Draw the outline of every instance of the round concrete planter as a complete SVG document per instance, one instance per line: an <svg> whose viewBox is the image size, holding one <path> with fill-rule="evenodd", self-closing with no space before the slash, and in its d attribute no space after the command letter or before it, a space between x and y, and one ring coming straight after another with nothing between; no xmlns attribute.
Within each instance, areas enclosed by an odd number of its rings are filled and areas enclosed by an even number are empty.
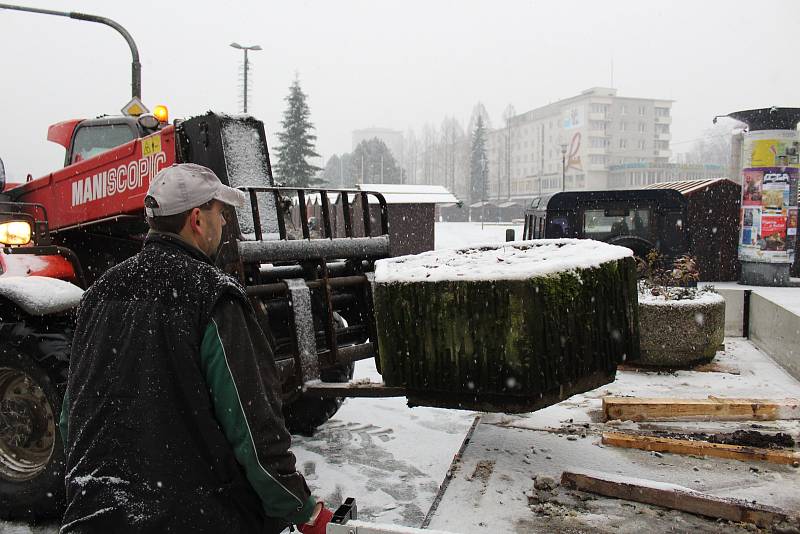
<svg viewBox="0 0 800 534"><path fill-rule="evenodd" d="M639 306L640 341L641 355L635 363L649 366L672 367L683 367L712 360L724 339L725 311L725 302L723 297L717 293L701 292L695 299L673 300L640 295Z"/></svg>

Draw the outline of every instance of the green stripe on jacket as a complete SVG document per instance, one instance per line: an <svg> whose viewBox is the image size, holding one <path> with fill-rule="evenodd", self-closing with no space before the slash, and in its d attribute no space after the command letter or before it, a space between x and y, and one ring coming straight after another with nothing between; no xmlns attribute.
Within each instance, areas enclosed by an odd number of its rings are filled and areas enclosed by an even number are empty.
<svg viewBox="0 0 800 534"><path fill-rule="evenodd" d="M316 504L315 498L310 497L304 502L280 483L261 463L258 457L253 438L243 407L248 399L240 399L239 394L216 323L213 319L206 329L201 346L201 367L212 397L215 415L228 441L231 445L236 459L244 468L248 481L261 499L265 512L268 516L284 518L293 523L301 523L309 518Z"/></svg>

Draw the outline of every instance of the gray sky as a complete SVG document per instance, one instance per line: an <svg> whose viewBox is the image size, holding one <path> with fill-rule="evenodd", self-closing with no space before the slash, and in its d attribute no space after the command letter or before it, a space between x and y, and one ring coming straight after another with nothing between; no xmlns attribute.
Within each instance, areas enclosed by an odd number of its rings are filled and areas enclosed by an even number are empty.
<svg viewBox="0 0 800 534"><path fill-rule="evenodd" d="M28 0L24 5L107 16L126 26L138 44L143 62L143 98L148 107L166 103L173 119L212 110L238 112L240 52L228 47L230 41L261 45L264 51L252 53L253 79L249 112L265 121L269 135L278 130L288 88L296 72L307 95L318 136L318 150L326 160L333 152L350 151L351 130L373 126L418 130L426 121L439 125L445 115L456 115L465 125L475 102L483 101L496 125L509 102L522 112L577 93L590 87L610 85L613 56L613 81L619 95L673 99L672 151L683 152L709 126L714 115L752 107L799 105L800 75L796 55L800 2L793 0L598 1L594 0L487 1L406 0L226 1L82 1ZM0 10L0 98L4 126L0 130L0 154L11 177L39 176L63 164L63 148L46 141L47 126L60 120L116 113L130 98L130 55L124 40L110 27L68 19Z"/></svg>

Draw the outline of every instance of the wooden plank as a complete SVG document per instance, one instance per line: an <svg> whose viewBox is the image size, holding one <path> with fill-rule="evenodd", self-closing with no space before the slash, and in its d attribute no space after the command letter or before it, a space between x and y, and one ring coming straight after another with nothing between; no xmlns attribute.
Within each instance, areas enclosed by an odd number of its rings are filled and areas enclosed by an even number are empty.
<svg viewBox="0 0 800 534"><path fill-rule="evenodd" d="M406 396L406 392L405 388L399 387L387 387L384 383L361 382L334 383L330 382L310 381L305 384L304 392L316 396L328 398L335 397L399 397Z"/></svg>
<svg viewBox="0 0 800 534"><path fill-rule="evenodd" d="M692 372L721 373L740 375L740 370L734 366L713 361L708 363L696 365L691 368ZM640 373L657 373L663 370L657 367L642 365L638 365L634 362L631 362L618 365L617 371L626 371Z"/></svg>
<svg viewBox="0 0 800 534"><path fill-rule="evenodd" d="M699 440L688 440L650 436L618 432L603 432L602 437L603 444L626 448L632 448L650 451L715 457L745 461L765 461L774 463L791 465L800 462L800 453L790 450L771 449L712 443L707 441Z"/></svg>
<svg viewBox="0 0 800 534"><path fill-rule="evenodd" d="M791 519L789 513L778 508L739 499L726 498L703 493L682 486L643 479L633 478L608 473L588 472L570 472L566 471L562 473L561 484L569 488L594 493L605 496L665 507L708 517L730 521L752 523L760 527L767 528L777 523Z"/></svg>
<svg viewBox="0 0 800 534"><path fill-rule="evenodd" d="M779 420L800 419L800 399L789 398L783 399L720 398L692 399L625 397L607 396L603 398L603 413L606 421L615 419L637 421L684 421L689 420L720 421L766 420Z"/></svg>

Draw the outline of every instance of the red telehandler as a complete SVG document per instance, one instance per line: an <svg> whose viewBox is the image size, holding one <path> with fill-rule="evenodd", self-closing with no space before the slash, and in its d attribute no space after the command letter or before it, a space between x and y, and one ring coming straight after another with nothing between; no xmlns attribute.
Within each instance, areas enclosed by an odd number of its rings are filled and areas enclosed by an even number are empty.
<svg viewBox="0 0 800 534"><path fill-rule="evenodd" d="M147 231L143 200L151 178L161 169L174 163L193 162L212 168L224 183L246 190L252 205L228 215L217 265L242 281L266 332L273 337L275 357L281 375L287 423L291 431L309 433L335 413L341 402L341 383L351 379L354 361L376 356L374 317L369 279L375 260L389 255L388 224L385 201L380 194L351 190L312 190L275 187L262 123L251 117L234 117L211 113L167 125L150 114L62 122L51 127L47 138L66 147L65 168L4 191L0 204L0 328L4 334L0 337L0 512L4 517L43 516L60 512L63 489L63 452L57 424L68 366L73 315L82 291L107 269L139 251ZM299 227L293 236L288 206L303 206L310 191L321 196L323 217L318 231L313 231L304 210L299 208ZM344 227L343 237L334 237L336 209ZM380 217L370 217L369 196L380 206ZM347 395L359 395L357 387L348 389ZM334 206L332 195L342 196Z"/></svg>
<svg viewBox="0 0 800 534"><path fill-rule="evenodd" d="M148 229L144 217L144 197L151 180L163 167L188 161L212 168L224 183L246 191L251 206L229 212L216 265L241 280L265 332L271 338L281 382L287 425L292 432L310 433L335 413L345 396L402 395L396 388L348 385L355 361L378 356L370 281L376 259L389 256L388 215L385 199L379 194L358 190L303 189L275 187L263 124L250 116L230 116L212 113L169 123L165 114L149 113L139 99L141 85L138 49L127 31L114 21L101 17L0 4L0 9L60 16L110 25L124 36L132 51L132 99L123 115L61 122L50 127L47 139L65 147L64 167L42 177L8 187L0 160L0 518L27 518L57 516L63 508L63 444L57 426L69 363L74 314L83 290L109 268L139 251ZM320 196L322 219L314 224L303 208L309 193Z"/></svg>

